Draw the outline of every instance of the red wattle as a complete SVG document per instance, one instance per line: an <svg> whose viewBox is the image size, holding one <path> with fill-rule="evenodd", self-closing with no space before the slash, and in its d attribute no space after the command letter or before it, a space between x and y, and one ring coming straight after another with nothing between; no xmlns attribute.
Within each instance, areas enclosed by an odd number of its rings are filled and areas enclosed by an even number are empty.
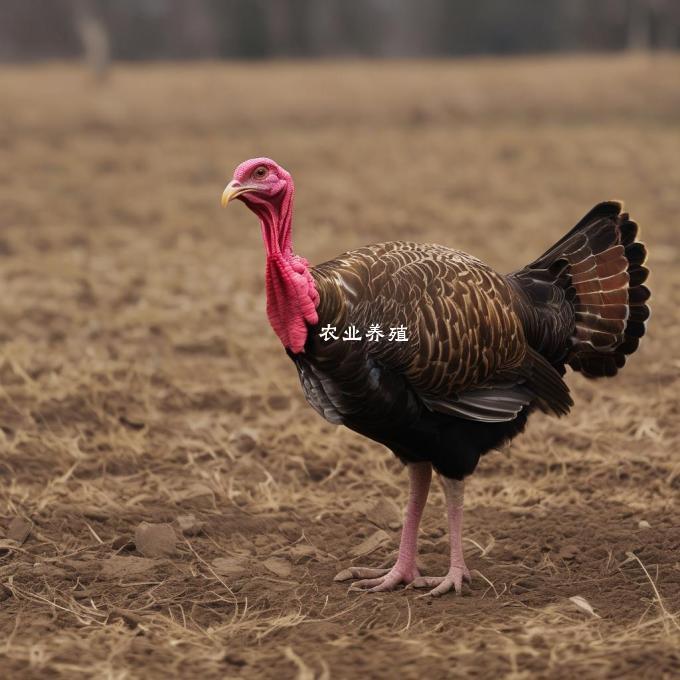
<svg viewBox="0 0 680 680"><path fill-rule="evenodd" d="M306 261L293 255L285 256L279 253L267 257L266 276L267 314L271 325L285 347L296 353L302 352L308 335L308 324L313 325L318 321L316 306L320 298L308 269Z"/></svg>

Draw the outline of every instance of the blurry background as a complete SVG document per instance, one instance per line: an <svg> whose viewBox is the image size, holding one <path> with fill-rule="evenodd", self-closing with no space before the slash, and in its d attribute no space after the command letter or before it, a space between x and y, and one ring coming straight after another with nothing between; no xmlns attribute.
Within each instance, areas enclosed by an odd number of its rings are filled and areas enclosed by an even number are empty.
<svg viewBox="0 0 680 680"><path fill-rule="evenodd" d="M0 666L7 678L38 678L382 678L481 677L515 678L675 677L680 646L680 399L680 107L679 2L655 0L365 0L110 0L0 0L0 639ZM315 264L367 243L395 239L443 243L470 252L500 271L513 271L544 252L599 200L623 198L650 249L652 313L648 334L615 381L566 376L576 403L568 419L537 415L508 450L486 456L466 488L465 557L476 578L471 596L424 600L407 591L376 597L349 594L332 576L350 563L376 565L393 560L407 485L402 467L385 449L320 418L304 401L296 372L266 320L261 234L255 217L238 203L223 212L218 198L239 161L268 154L292 172L296 185L295 250ZM433 489L424 522L420 553L427 574L439 574L448 564L444 505L438 489ZM171 523L170 544L148 550L134 541L139 522Z"/></svg>
<svg viewBox="0 0 680 680"><path fill-rule="evenodd" d="M130 0L4 0L0 6L0 60L16 60L75 57L85 44L95 61L109 54L115 59L136 60L157 59L309 57L347 56L408 57L637 49L677 49L680 44L680 3L672 0L419 0Z"/></svg>

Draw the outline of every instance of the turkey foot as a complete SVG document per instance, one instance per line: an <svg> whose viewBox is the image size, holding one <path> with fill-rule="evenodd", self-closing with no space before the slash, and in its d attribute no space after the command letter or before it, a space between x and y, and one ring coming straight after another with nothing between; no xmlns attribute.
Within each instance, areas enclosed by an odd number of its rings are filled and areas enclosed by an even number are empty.
<svg viewBox="0 0 680 680"><path fill-rule="evenodd" d="M413 580L409 586L412 588L433 588L427 595L434 597L438 597L454 590L458 595L462 595L462 586L464 582L471 584L471 575L464 563L461 565L452 565L446 575L441 577L419 577Z"/></svg>
<svg viewBox="0 0 680 680"><path fill-rule="evenodd" d="M394 590L401 584L407 585L421 577L414 561L399 561L390 569L379 569L355 567L342 571L336 576L334 580L346 580L350 578L361 578L351 585L351 590L363 590L369 592L381 592Z"/></svg>

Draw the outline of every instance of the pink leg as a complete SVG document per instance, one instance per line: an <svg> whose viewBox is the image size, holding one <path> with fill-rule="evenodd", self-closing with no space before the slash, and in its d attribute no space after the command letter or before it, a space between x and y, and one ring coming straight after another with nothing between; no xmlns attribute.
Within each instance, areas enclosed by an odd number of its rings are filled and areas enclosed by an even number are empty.
<svg viewBox="0 0 680 680"><path fill-rule="evenodd" d="M414 580L411 585L416 588L433 588L428 595L435 596L440 596L454 589L457 594L461 594L463 581L471 583L471 576L464 560L462 544L462 529L464 482L447 478L440 476L446 499L448 520L450 536L450 566L447 575L443 577L419 577Z"/></svg>
<svg viewBox="0 0 680 680"><path fill-rule="evenodd" d="M355 582L352 587L366 590L370 592L386 591L395 589L400 584L409 584L420 576L416 564L418 530L423 512L428 496L432 471L430 463L408 464L410 486L410 490L405 519L402 531L397 561L391 569L377 569L354 567L344 570L335 576L335 580L347 580L353 578L365 579Z"/></svg>

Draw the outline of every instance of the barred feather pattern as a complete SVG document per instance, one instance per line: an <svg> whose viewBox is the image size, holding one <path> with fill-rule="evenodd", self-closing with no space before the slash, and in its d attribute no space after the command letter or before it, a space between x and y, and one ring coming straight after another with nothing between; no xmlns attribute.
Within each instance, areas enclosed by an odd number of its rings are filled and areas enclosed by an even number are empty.
<svg viewBox="0 0 680 680"><path fill-rule="evenodd" d="M311 405L338 423L367 414L375 419L394 408L391 399L404 398L401 390L388 391L396 382L409 388L409 398L415 398L429 409L454 416L490 422L509 421L533 401L545 410L566 414L571 404L567 388L554 368L527 344L515 290L505 277L470 255L441 245L391 242L364 247L311 269L319 295L319 322L312 330L298 366L307 365L303 381ZM340 330L352 324L364 330L374 323L386 329L400 325L407 327L409 342L326 342L319 337L319 330L328 324Z"/></svg>
<svg viewBox="0 0 680 680"><path fill-rule="evenodd" d="M568 234L537 260L513 275L533 307L525 310L523 316L530 343L549 355L556 364L562 361L591 378L615 375L624 365L627 357L637 349L640 339L645 333L650 311L648 304L650 292L644 284L649 272L644 265L647 254L644 244L637 241L638 227L622 209L622 203L611 201L596 205ZM561 354L553 347L545 347L544 328L559 317L562 333L551 334L551 340L564 348ZM545 304L546 290L560 301L559 316Z"/></svg>

